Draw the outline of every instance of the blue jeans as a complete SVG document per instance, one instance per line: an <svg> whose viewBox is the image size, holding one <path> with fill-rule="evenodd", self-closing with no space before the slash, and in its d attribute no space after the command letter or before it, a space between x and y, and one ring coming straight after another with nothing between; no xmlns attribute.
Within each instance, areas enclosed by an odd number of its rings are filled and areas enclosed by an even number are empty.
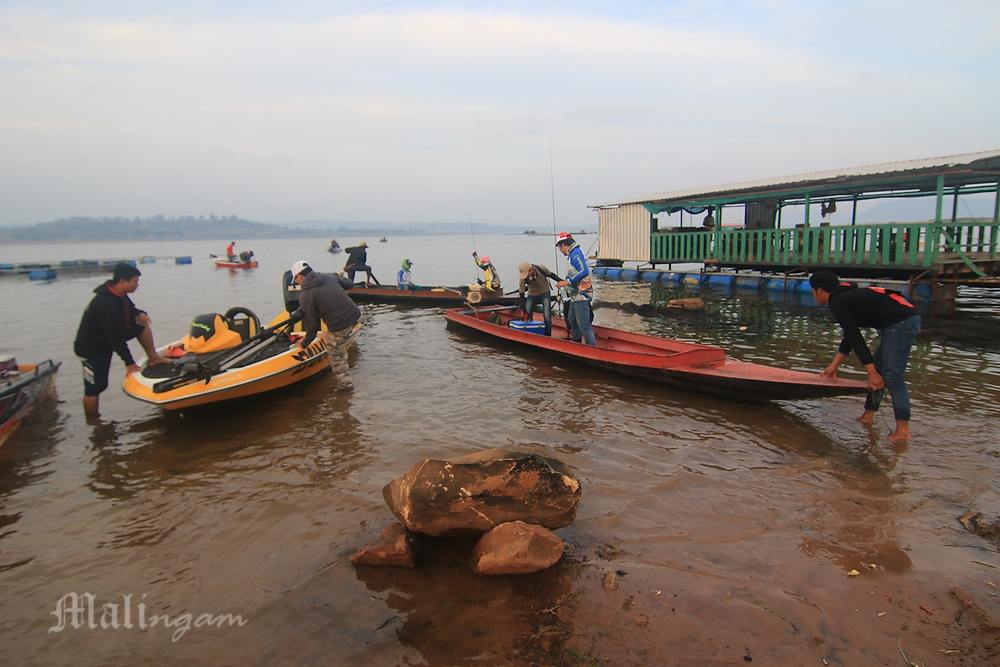
<svg viewBox="0 0 1000 667"><path fill-rule="evenodd" d="M527 295L525 301L525 310L527 313L527 319L532 319L533 314L538 305L542 305L543 318L545 326L545 335L551 335L551 319L552 315L551 302L551 294L543 294L535 296Z"/></svg>
<svg viewBox="0 0 1000 667"><path fill-rule="evenodd" d="M909 421L911 414L910 400L904 377L912 345L920 329L921 319L919 315L914 315L905 320L881 330L879 344L873 355L874 364L878 372L883 376L886 387L892 398L895 420L900 421ZM868 392L865 404L865 410L878 411L884 394L883 390Z"/></svg>
<svg viewBox="0 0 1000 667"><path fill-rule="evenodd" d="M590 346L596 346L596 340L591 321L591 304L589 300L576 300L571 302L568 321L572 339L577 342L581 341Z"/></svg>

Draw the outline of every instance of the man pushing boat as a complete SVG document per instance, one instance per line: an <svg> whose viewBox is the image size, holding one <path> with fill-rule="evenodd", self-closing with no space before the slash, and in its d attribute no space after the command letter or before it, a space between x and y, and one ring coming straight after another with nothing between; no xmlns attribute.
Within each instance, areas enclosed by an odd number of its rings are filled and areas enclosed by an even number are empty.
<svg viewBox="0 0 1000 667"><path fill-rule="evenodd" d="M299 305L303 314L303 329L306 336L295 345L306 349L319 334L327 348L335 386L338 390L352 390L354 386L349 374L348 351L351 336L359 325L360 310L347 295L338 275L317 273L303 260L294 263L291 268L293 281L300 286ZM320 332L320 321L326 325L327 331Z"/></svg>
<svg viewBox="0 0 1000 667"><path fill-rule="evenodd" d="M96 288L93 297L84 312L74 342L74 352L81 360L83 368L84 388L83 402L85 413L88 417L96 417L99 413L99 395L107 388L112 356L116 352L126 366L126 375L140 371L139 366L135 363L127 344L127 340L137 339L148 355L148 366L157 365L169 361L156 352L150 318L146 312L137 308L128 295L135 292L138 288L141 272L131 264L120 263L115 266L112 278Z"/></svg>
<svg viewBox="0 0 1000 667"><path fill-rule="evenodd" d="M921 319L914 306L899 293L879 287L860 288L848 283L841 283L836 275L829 271L816 271L810 278L809 282L817 302L821 305L828 305L834 317L842 328L844 335L837 352L829 365L821 374L825 377L835 377L839 366L853 350L867 371L870 390L866 399L864 412L858 421L871 425L880 406L884 391L887 388L892 398L896 427L889 439L894 442L903 442L909 439L910 402L905 380L905 372L911 349L921 324ZM873 356L860 331L860 327L872 327L880 332L879 344Z"/></svg>

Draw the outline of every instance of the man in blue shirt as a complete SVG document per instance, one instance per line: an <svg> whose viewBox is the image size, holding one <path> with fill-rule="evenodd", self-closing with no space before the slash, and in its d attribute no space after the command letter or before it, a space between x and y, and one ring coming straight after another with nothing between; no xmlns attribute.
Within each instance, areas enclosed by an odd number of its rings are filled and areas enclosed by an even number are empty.
<svg viewBox="0 0 1000 667"><path fill-rule="evenodd" d="M411 273L412 261L408 258L403 260L401 268L397 273L397 285L400 290L412 290L417 288L412 281Z"/></svg>
<svg viewBox="0 0 1000 667"><path fill-rule="evenodd" d="M584 252L568 232L559 233L556 246L567 258L570 265L567 271L567 280L558 281L557 286L568 289L570 305L567 321L572 339L576 342L583 342L588 345L596 346L596 339L592 326L592 310L593 288L590 271Z"/></svg>

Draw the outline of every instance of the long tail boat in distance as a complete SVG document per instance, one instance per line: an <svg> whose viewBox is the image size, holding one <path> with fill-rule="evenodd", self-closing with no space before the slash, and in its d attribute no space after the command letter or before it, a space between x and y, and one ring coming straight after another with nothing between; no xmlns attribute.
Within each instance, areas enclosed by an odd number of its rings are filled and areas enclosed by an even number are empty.
<svg viewBox="0 0 1000 667"><path fill-rule="evenodd" d="M472 288L480 287L466 285L451 287L420 287L413 289L400 289L394 286L386 286L366 287L365 283L358 283L346 292L355 301L361 303L387 303L438 306L446 305L459 306L471 301L479 305L512 305L516 303L516 295L506 296L498 292L493 293ZM472 295L470 300L470 290Z"/></svg>
<svg viewBox="0 0 1000 667"><path fill-rule="evenodd" d="M450 309L444 313L449 323L505 340L515 342L620 373L651 379L677 387L712 394L739 401L796 400L865 393L868 386L863 382L839 378L825 378L817 374L740 361L727 357L723 348L654 337L601 326L593 326L598 344L594 347L568 340L565 322L561 318L552 318L552 336L511 328L510 323L519 319L521 311L508 307Z"/></svg>

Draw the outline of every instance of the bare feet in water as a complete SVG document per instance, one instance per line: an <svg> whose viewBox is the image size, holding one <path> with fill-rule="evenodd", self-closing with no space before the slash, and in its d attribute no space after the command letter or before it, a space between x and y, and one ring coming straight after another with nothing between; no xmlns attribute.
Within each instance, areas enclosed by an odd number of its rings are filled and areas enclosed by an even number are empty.
<svg viewBox="0 0 1000 667"><path fill-rule="evenodd" d="M858 418L857 417L857 421L865 425L872 425L874 422L875 412L866 410L863 415Z"/></svg>

